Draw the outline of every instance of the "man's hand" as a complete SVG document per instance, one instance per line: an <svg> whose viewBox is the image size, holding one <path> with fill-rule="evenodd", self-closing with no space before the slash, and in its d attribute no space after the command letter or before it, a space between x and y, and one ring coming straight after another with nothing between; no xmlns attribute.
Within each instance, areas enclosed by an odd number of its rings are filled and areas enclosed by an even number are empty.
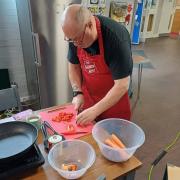
<svg viewBox="0 0 180 180"><path fill-rule="evenodd" d="M77 96L73 98L72 103L73 104L75 105L75 109L76 111L80 111L82 108L84 104L84 95L81 94L77 95Z"/></svg>
<svg viewBox="0 0 180 180"><path fill-rule="evenodd" d="M83 111L79 114L77 115L77 119L76 121L78 125L86 125L95 120L98 115L96 111L93 107L91 107Z"/></svg>

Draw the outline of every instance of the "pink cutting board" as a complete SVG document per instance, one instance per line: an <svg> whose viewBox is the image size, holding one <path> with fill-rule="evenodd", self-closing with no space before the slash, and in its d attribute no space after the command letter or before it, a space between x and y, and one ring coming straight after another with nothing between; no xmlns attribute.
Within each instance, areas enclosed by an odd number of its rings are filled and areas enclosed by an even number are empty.
<svg viewBox="0 0 180 180"><path fill-rule="evenodd" d="M90 134L92 131L93 124L90 124L83 127L76 124L76 119L77 111L75 111L74 106L75 105L68 105L66 106L62 106L66 108L65 109L61 109L56 111L51 112L45 111L39 113L43 122L45 119L51 125L54 130L60 134L62 133L60 132L66 132L67 130L67 124L73 124L77 132L78 131L84 131L88 133L78 134L69 135L65 135L63 136L67 139L71 139L78 138L85 135ZM52 121L52 118L58 115L61 112L72 113L75 115L71 118L73 119L69 122L56 122Z"/></svg>

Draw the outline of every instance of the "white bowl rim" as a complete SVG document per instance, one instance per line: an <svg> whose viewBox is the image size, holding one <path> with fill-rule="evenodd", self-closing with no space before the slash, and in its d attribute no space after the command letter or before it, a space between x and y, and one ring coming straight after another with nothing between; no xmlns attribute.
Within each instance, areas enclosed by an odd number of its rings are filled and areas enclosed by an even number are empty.
<svg viewBox="0 0 180 180"><path fill-rule="evenodd" d="M106 121L112 121L110 120L120 121L127 122L137 127L137 129L138 129L142 132L143 136L142 142L139 144L135 146L128 148L122 148L123 151L124 150L130 150L139 148L145 141L145 134L143 130L136 124L130 121L124 119L116 118L107 118L109 119L104 119L96 123L93 127L92 131L92 135L95 140L98 144L102 144L106 147L113 150L121 150L121 149L117 148L113 148L109 146L104 143L103 143L94 136L94 132L97 126L98 125Z"/></svg>
<svg viewBox="0 0 180 180"><path fill-rule="evenodd" d="M96 154L94 148L88 143L82 140L76 139L68 139L70 140L65 140L58 143L53 146L50 150L48 154L48 161L51 166L57 171L59 172L60 170L62 173L66 173L69 172L67 173L72 174L77 173L82 171L86 172L88 168L89 169L94 163L96 158ZM92 154L93 154L93 158L91 162L87 167L83 167L82 169L75 171L68 171L55 167L55 166L51 159L50 160L50 155L56 147L57 146L60 144L64 143L65 142L73 142L71 141L75 142L74 141L86 144L91 150Z"/></svg>

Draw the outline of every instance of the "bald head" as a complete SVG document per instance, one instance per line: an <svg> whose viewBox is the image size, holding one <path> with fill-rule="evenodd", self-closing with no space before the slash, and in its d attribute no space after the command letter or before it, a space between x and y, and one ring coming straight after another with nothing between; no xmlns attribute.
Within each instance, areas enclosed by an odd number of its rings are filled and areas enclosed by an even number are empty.
<svg viewBox="0 0 180 180"><path fill-rule="evenodd" d="M65 38L73 42L75 46L77 46L85 48L90 46L97 38L97 34L95 17L93 16L89 10L77 4L73 4L73 5L68 6L64 11L62 15L61 20L62 29L64 33Z"/></svg>
<svg viewBox="0 0 180 180"><path fill-rule="evenodd" d="M89 21L92 15L90 11L82 6L78 4L75 4L68 6L64 11L62 15L61 20L62 27L75 28L75 27L78 28L82 29L85 24Z"/></svg>

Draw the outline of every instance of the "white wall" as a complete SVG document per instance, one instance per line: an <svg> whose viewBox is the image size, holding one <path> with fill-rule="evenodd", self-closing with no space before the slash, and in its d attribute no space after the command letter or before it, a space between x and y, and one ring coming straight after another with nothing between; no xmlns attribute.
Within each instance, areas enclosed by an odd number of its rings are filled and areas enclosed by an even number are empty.
<svg viewBox="0 0 180 180"><path fill-rule="evenodd" d="M5 68L9 69L11 83L12 82L18 83L19 91L21 97L28 96L27 86L26 81L26 76L24 66L23 56L20 35L18 20L16 6L15 0L0 0L0 67L1 69Z"/></svg>

